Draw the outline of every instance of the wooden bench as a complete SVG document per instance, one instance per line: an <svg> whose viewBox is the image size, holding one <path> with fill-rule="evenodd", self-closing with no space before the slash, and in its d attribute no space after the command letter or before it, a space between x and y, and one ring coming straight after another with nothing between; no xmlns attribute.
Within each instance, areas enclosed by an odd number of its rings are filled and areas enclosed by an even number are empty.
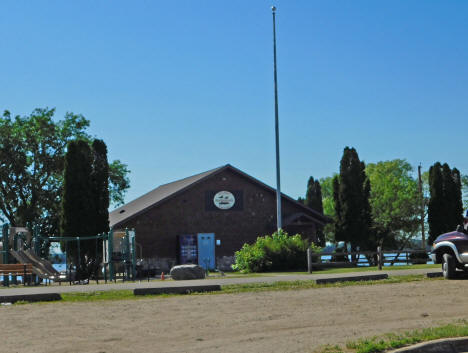
<svg viewBox="0 0 468 353"><path fill-rule="evenodd" d="M8 286L9 284L8 276L23 276L23 284L26 285L26 278L28 278L30 284L33 271L32 273L33 268L32 264L28 263L29 264L0 264L0 276L3 276L3 281L4 285Z"/></svg>

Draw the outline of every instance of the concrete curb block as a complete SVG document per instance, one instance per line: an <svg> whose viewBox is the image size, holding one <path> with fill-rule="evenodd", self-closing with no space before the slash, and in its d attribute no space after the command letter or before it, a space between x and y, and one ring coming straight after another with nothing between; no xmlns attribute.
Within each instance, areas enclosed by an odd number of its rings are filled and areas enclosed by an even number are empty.
<svg viewBox="0 0 468 353"><path fill-rule="evenodd" d="M0 298L0 303L15 303L19 301L33 302L46 301L57 301L62 299L61 295L58 293L46 293L44 294L33 294L15 295L5 296L1 295Z"/></svg>
<svg viewBox="0 0 468 353"><path fill-rule="evenodd" d="M379 274L375 275L370 275L354 276L342 277L328 278L318 279L316 280L316 284L327 284L340 282L355 281L362 281L379 280L386 279L388 278L388 274Z"/></svg>
<svg viewBox="0 0 468 353"><path fill-rule="evenodd" d="M202 286L192 286L170 287L148 288L138 288L133 291L134 295L144 295L165 294L188 294L196 292L204 292L221 291L221 285L204 285Z"/></svg>
<svg viewBox="0 0 468 353"><path fill-rule="evenodd" d="M427 278L431 278L442 277L443 275L443 273L441 272L428 272L426 275Z"/></svg>
<svg viewBox="0 0 468 353"><path fill-rule="evenodd" d="M422 343L408 347L402 348L396 350L388 351L388 353L446 353L451 353L464 352L468 351L468 337L463 337L461 338L443 339Z"/></svg>

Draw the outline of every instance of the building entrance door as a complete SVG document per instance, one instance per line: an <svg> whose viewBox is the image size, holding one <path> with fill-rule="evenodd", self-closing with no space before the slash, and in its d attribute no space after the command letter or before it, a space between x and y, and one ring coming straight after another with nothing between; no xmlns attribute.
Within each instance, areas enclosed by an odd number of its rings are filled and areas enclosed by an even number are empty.
<svg viewBox="0 0 468 353"><path fill-rule="evenodd" d="M215 269L215 248L214 233L198 233L198 264L205 269Z"/></svg>

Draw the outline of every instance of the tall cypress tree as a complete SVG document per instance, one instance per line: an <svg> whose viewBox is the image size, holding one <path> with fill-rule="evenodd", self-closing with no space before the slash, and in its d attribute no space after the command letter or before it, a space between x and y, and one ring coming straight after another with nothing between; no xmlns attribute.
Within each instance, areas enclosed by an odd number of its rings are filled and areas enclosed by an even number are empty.
<svg viewBox="0 0 468 353"><path fill-rule="evenodd" d="M447 163L441 164L437 162L429 169L429 175L430 197L428 209L429 237L429 242L433 242L438 235L457 229L456 226L463 223L463 210L461 188L461 179L460 172L455 168L451 170Z"/></svg>
<svg viewBox="0 0 468 353"><path fill-rule="evenodd" d="M429 170L429 176L430 198L428 206L428 214L429 236L428 241L432 244L436 237L444 232L444 226L443 226L445 214L444 205L445 207L444 198L444 192L442 172L442 165L437 161Z"/></svg>
<svg viewBox="0 0 468 353"><path fill-rule="evenodd" d="M455 207L454 203L455 197L455 187L452 176L452 171L447 163L442 164L442 177L443 199L443 208L442 213L443 217L442 222L442 227L445 232L456 229L456 225L457 224L453 225L455 217L454 213Z"/></svg>
<svg viewBox="0 0 468 353"><path fill-rule="evenodd" d="M92 166L92 193L95 210L93 217L94 230L93 234L98 234L109 231L109 214L108 210L109 206L109 191L108 187L109 179L109 167L107 157L107 148L105 143L101 140L95 139L92 144L92 155L93 159ZM95 240L93 241L89 241L89 245L94 248L94 253L92 248L89 249L90 254L90 258L94 260L94 266L89 271L96 271L101 258L102 258L103 244L102 240Z"/></svg>
<svg viewBox="0 0 468 353"><path fill-rule="evenodd" d="M109 167L107 157L107 147L103 140L94 140L92 145L93 157L93 166L92 175L94 204L96 208L94 220L95 229L94 234L96 234L109 231L109 214L108 210L109 206L109 192L108 188L109 174Z"/></svg>
<svg viewBox="0 0 468 353"><path fill-rule="evenodd" d="M456 168L452 169L453 191L453 214L454 216L453 223L455 226L462 225L464 220L463 213L464 209L463 208L462 187L462 183L460 171Z"/></svg>
<svg viewBox="0 0 468 353"><path fill-rule="evenodd" d="M90 147L87 142L80 140L69 142L65 157L64 182L61 210L61 234L64 236L88 236L93 235L95 230L94 221L95 207L92 192L93 188L92 175L92 156ZM72 241L67 246L68 252L67 257L76 265L80 264L83 269L85 262L85 258L90 256L90 241L84 241L80 242L80 259L78 259L78 243Z"/></svg>
<svg viewBox="0 0 468 353"><path fill-rule="evenodd" d="M343 241L347 241L346 237L343 231L342 224L341 220L343 219L341 203L340 192L340 187L339 176L337 175L333 177L332 183L333 189L333 194L335 213L334 227L335 229L335 241L338 242Z"/></svg>
<svg viewBox="0 0 468 353"><path fill-rule="evenodd" d="M359 160L359 156L354 148L345 147L340 164L340 170L339 179L334 180L334 186L335 208L337 217L335 227L335 240L351 244L351 249L354 250L359 246L361 250L372 248L375 244L372 238L371 227L372 222L369 202L370 190L370 184L365 173L365 164Z"/></svg>
<svg viewBox="0 0 468 353"><path fill-rule="evenodd" d="M323 214L323 208L321 187L320 182L316 180L311 176L308 181L306 196L304 203L307 207L311 208L314 210ZM319 246L325 246L325 240L322 226L318 226L316 231L317 241Z"/></svg>
<svg viewBox="0 0 468 353"><path fill-rule="evenodd" d="M308 181L306 196L304 203L307 207L311 208L318 212L323 213L322 195L320 183L318 180L316 180L311 176Z"/></svg>

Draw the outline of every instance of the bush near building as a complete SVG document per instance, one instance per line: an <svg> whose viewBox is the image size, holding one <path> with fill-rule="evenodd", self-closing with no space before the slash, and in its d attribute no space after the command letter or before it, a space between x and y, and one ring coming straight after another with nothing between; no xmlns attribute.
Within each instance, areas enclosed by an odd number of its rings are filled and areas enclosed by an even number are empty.
<svg viewBox="0 0 468 353"><path fill-rule="evenodd" d="M302 238L300 234L290 236L282 230L272 234L257 238L255 244L244 244L241 250L235 253L236 263L232 266L234 270L247 273L252 272L286 271L291 270L305 270L307 267L307 248L310 246L313 251L318 252L322 249L312 243L309 245L308 241Z"/></svg>

